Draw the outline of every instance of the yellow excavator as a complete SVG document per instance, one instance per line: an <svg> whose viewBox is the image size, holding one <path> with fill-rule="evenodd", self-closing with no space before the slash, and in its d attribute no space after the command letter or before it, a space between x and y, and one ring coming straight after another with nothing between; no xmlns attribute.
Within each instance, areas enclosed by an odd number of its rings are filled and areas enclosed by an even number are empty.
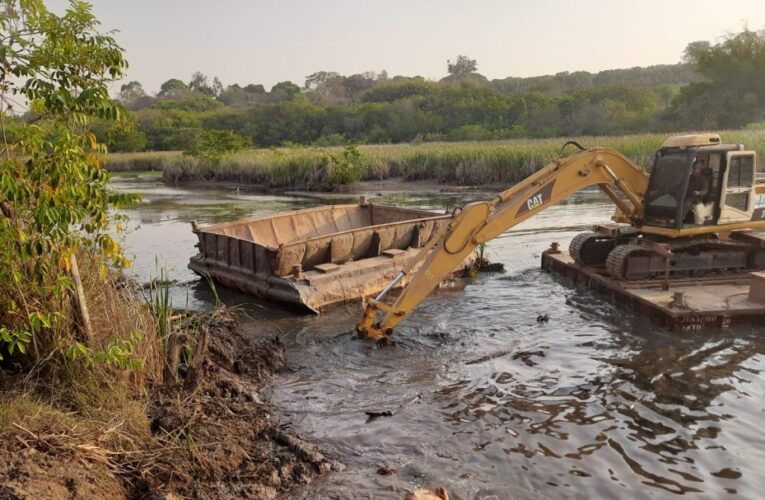
<svg viewBox="0 0 765 500"><path fill-rule="evenodd" d="M756 153L739 144L722 144L717 133L669 137L656 153L650 175L624 155L610 148L585 149L574 141L566 143L579 147L580 152L555 160L531 176L499 194L493 200L470 203L457 211L449 225L426 244L415 261L401 271L381 293L367 303L363 316L356 328L359 337L373 340L382 345L390 344L393 330L428 295L479 246L552 205L587 187L597 186L615 203L614 226L600 226L594 231L576 235L568 249L577 263L590 266L604 266L614 278L627 280L657 277L665 273L701 275L711 273L765 269L765 240L751 232L765 229L765 206L757 207L758 195L765 194L765 178L758 182ZM412 277L391 305L382 301L384 297L407 272Z"/></svg>

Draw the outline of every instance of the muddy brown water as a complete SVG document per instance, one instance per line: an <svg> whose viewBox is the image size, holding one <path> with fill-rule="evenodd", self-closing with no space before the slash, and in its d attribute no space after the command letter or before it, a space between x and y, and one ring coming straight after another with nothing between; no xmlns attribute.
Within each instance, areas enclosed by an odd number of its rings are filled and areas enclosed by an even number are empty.
<svg viewBox="0 0 765 500"><path fill-rule="evenodd" d="M763 324L694 333L670 333L588 291L571 287L539 269L540 253L554 240L565 246L575 234L611 216L612 206L597 193L582 193L565 204L554 206L490 243L488 256L506 265L506 273L482 275L461 289L429 297L395 332L397 347L384 349L353 339L350 333L361 312L358 305L336 308L319 316L305 315L225 289L217 290L224 303L240 305L252 335L279 335L287 347L287 371L276 378L268 394L295 430L346 465L344 470L291 493L289 498L399 498L418 485L441 485L456 499L551 498L664 498L685 494L697 498L761 498L765 487L765 340ZM210 308L215 301L208 285L185 268L196 243L188 222L210 223L327 203L327 196L303 195L265 196L241 190L167 187L153 174L116 175L113 187L143 194L145 202L124 211L132 219L123 241L129 255L135 256L135 271L143 282L157 275L157 263L168 268L173 279L172 296L175 307ZM438 210L490 194L386 193L378 201ZM364 412L392 410L394 416L369 419ZM377 475L380 466L395 468L395 475ZM538 324L539 314L549 315L549 323Z"/></svg>

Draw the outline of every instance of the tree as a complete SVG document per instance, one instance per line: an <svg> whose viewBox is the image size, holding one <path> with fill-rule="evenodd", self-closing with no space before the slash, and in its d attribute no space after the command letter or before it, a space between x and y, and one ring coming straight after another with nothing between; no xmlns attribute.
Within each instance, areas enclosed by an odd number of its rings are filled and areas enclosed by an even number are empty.
<svg viewBox="0 0 765 500"><path fill-rule="evenodd" d="M309 90L314 90L318 88L330 80L335 79L340 77L339 73L333 72L320 71L314 73L310 75L305 77L305 88Z"/></svg>
<svg viewBox="0 0 765 500"><path fill-rule="evenodd" d="M213 80L212 89L213 95L216 97L220 97L224 90L223 85L219 78L216 76Z"/></svg>
<svg viewBox="0 0 765 500"><path fill-rule="evenodd" d="M225 155L238 151L248 146L249 142L246 138L241 136L230 130L204 130L198 139L184 153L194 157L205 164L210 165L217 166Z"/></svg>
<svg viewBox="0 0 765 500"><path fill-rule="evenodd" d="M169 79L161 85L160 90L157 95L162 98L177 98L189 94L189 87L182 81L178 79Z"/></svg>
<svg viewBox="0 0 765 500"><path fill-rule="evenodd" d="M724 127L737 127L765 118L765 31L756 32L747 29L740 33L730 36L717 44L706 42L694 42L688 45L685 52L685 59L705 81L692 84L682 89L670 110L670 119L684 128L697 127L713 128Z"/></svg>
<svg viewBox="0 0 765 500"><path fill-rule="evenodd" d="M128 109L134 110L147 107L153 103L155 99L147 95L139 81L132 81L121 86L118 98Z"/></svg>
<svg viewBox="0 0 765 500"><path fill-rule="evenodd" d="M273 86L270 93L273 100L276 101L291 101L301 94L301 90L299 86L289 81L285 81L277 83Z"/></svg>
<svg viewBox="0 0 765 500"><path fill-rule="evenodd" d="M266 94L265 87L261 84L248 84L242 89L245 91L252 94L257 95L262 95Z"/></svg>
<svg viewBox="0 0 765 500"><path fill-rule="evenodd" d="M477 71L477 61L468 57L463 55L459 55L453 64L449 59L447 62L447 68L449 75L457 77L468 75Z"/></svg>
<svg viewBox="0 0 765 500"><path fill-rule="evenodd" d="M347 85L350 79L342 76L337 73L321 71L313 74L306 77L305 86L309 99L316 105L324 107L343 104L348 102L349 89Z"/></svg>
<svg viewBox="0 0 765 500"><path fill-rule="evenodd" d="M192 74L191 80L188 85L188 88L191 90L200 92L209 96L215 95L213 87L209 83L208 77L204 74L198 71Z"/></svg>
<svg viewBox="0 0 765 500"><path fill-rule="evenodd" d="M35 121L22 123L14 138L4 134L0 138L0 256L0 354L28 354L31 363L68 359L67 353L92 354L92 345L84 346L74 335L75 318L68 304L73 285L69 272L72 256L84 251L97 261L126 265L119 246L110 235L112 226L109 206L126 198L108 193L109 173L100 166L105 149L88 129L92 120L123 120L126 112L111 100L108 91L109 84L121 78L127 65L122 50L111 36L100 33L89 3L72 1L63 15L59 16L47 10L41 0L3 0L0 4L0 126L4 131L10 103L13 99L30 102L35 111Z"/></svg>
<svg viewBox="0 0 765 500"><path fill-rule="evenodd" d="M237 84L232 84L225 88L218 97L218 100L229 106L241 108L254 104L261 103L267 101L267 94L263 86L259 84L249 84L243 88Z"/></svg>
<svg viewBox="0 0 765 500"><path fill-rule="evenodd" d="M127 103L134 101L137 99L147 96L140 82L136 81L132 81L124 84L120 87L119 99L124 102Z"/></svg>

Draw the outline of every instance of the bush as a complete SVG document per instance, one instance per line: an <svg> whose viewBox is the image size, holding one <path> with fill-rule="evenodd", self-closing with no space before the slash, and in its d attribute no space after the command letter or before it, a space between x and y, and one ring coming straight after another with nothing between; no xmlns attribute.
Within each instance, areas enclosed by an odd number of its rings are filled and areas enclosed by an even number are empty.
<svg viewBox="0 0 765 500"><path fill-rule="evenodd" d="M361 154L355 145L348 145L338 154L331 155L331 162L329 174L327 179L330 185L346 185L358 182L362 179L364 171L361 161Z"/></svg>
<svg viewBox="0 0 765 500"><path fill-rule="evenodd" d="M199 139L192 144L184 153L195 158L201 162L211 165L217 166L225 155L232 153L245 148L249 145L249 141L245 138L229 130L206 130L201 132Z"/></svg>

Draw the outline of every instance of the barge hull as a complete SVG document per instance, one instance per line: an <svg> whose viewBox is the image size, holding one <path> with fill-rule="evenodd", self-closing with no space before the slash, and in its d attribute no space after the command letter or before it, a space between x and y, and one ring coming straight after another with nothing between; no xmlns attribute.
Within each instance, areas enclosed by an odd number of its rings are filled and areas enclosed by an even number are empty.
<svg viewBox="0 0 765 500"><path fill-rule="evenodd" d="M421 248L411 248L404 251L330 267L327 272L314 271L304 272L301 278L266 275L251 275L213 261L205 262L203 257L199 256L192 257L188 267L202 275L207 275L226 286L263 298L287 303L306 308L312 312L318 313L330 306L347 303L359 302L369 297L376 295L386 287L391 280L419 254ZM471 255L461 267L452 272L449 278L440 284L440 288L449 288L461 285L456 280L464 275L474 264L476 255ZM396 284L393 290L405 287L409 281L409 274Z"/></svg>
<svg viewBox="0 0 765 500"><path fill-rule="evenodd" d="M598 292L614 303L624 306L671 330L690 331L712 328L726 328L733 325L748 323L765 323L765 303L754 299L749 295L753 278L751 274L734 273L705 277L675 278L669 281L669 289L665 289L663 280L623 281L612 278L604 268L578 265L567 252L548 250L542 254L541 268L559 275L575 285Z"/></svg>
<svg viewBox="0 0 765 500"><path fill-rule="evenodd" d="M448 226L452 216L414 209L371 204L362 198L358 204L324 206L237 221L200 228L193 222L192 227L198 238L199 253L191 258L188 266L198 274L209 277L222 284L261 297L302 306L314 312L338 304L361 301L382 291L394 276L414 263L425 245ZM474 252L451 274L450 278L460 276L473 265L476 257ZM397 282L396 288L404 287L410 281L406 278ZM441 285L451 285L455 282L450 279Z"/></svg>

